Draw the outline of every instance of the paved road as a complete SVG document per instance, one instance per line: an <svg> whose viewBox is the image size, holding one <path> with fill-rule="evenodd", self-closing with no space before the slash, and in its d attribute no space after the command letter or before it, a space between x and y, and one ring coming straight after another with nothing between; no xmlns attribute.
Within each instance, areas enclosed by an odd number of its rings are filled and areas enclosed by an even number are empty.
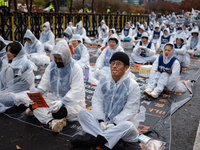
<svg viewBox="0 0 200 150"><path fill-rule="evenodd" d="M32 126L22 122L9 118L3 114L0 114L0 150L15 150L17 144L23 150L76 150L69 144L69 138L65 136L44 130L44 129ZM200 110L199 112L200 106L199 98L200 84L200 78L193 87L194 96L193 96L192 100L187 103L174 114L173 113L171 121L172 126L171 135L172 135L171 150L192 150L194 143L199 122L200 118ZM80 150L84 150L81 147Z"/></svg>

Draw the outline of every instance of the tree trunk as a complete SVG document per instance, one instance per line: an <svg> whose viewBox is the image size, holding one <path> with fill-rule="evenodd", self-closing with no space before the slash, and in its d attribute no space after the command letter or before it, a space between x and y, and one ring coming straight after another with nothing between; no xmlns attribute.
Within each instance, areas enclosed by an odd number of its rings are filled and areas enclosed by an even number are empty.
<svg viewBox="0 0 200 150"><path fill-rule="evenodd" d="M26 0L26 5L28 12L30 12L28 4L28 0Z"/></svg>
<svg viewBox="0 0 200 150"><path fill-rule="evenodd" d="M54 5L55 9L54 7L56 13L57 12L59 11L59 0L54 0Z"/></svg>
<svg viewBox="0 0 200 150"><path fill-rule="evenodd" d="M92 0L92 14L94 11L94 0Z"/></svg>
<svg viewBox="0 0 200 150"><path fill-rule="evenodd" d="M84 0L82 2L82 7L84 13L84 6L83 8L84 2Z"/></svg>
<svg viewBox="0 0 200 150"><path fill-rule="evenodd" d="M16 12L17 10L17 0L14 0L14 6Z"/></svg>
<svg viewBox="0 0 200 150"><path fill-rule="evenodd" d="M32 9L32 0L30 0L30 9L29 7L31 13Z"/></svg>
<svg viewBox="0 0 200 150"><path fill-rule="evenodd" d="M71 0L70 9L70 13L72 13L72 6L73 0Z"/></svg>

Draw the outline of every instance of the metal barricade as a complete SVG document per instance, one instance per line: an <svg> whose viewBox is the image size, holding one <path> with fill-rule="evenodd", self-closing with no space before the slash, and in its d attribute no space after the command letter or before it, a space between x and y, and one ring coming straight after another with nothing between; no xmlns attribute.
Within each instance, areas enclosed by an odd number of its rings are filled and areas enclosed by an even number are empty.
<svg viewBox="0 0 200 150"><path fill-rule="evenodd" d="M30 29L33 33L38 39L42 31L43 31L42 26L46 21L49 21L51 28L52 32L54 33L56 38L60 38L64 35L62 35L63 31L68 27L69 22L72 22L74 26L80 21L82 21L83 26L86 30L87 36L94 36L99 33L98 32L98 28L100 25L101 19L105 21L109 28L115 28L117 32L121 32L122 29L127 21L131 20L135 25L137 21L141 23L146 22L144 21L149 22L149 16L147 15L126 15L108 14L104 14L94 13L96 14L88 13L56 13L52 12L48 13L42 13L38 12L34 13L25 13L15 12L11 13L7 12L5 12L0 13L0 34L3 38L7 40L24 42L23 39L25 33L27 29Z"/></svg>

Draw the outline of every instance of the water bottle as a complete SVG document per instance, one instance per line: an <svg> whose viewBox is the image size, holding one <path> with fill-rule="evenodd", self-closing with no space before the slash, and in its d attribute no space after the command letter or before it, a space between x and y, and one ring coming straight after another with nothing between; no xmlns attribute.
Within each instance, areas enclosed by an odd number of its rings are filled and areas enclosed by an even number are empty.
<svg viewBox="0 0 200 150"><path fill-rule="evenodd" d="M85 80L87 80L88 82L89 76L89 69L88 65L85 65L85 72L84 70Z"/></svg>

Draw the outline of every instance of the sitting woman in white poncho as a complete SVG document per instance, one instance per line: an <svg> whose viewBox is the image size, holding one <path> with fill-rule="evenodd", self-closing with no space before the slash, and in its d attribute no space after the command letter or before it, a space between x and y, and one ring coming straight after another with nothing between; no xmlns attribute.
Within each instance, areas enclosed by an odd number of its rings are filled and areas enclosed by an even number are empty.
<svg viewBox="0 0 200 150"><path fill-rule="evenodd" d="M25 52L22 48L21 44L17 42L13 42L13 43L8 44L6 48L7 56L3 61L1 73L0 71L0 113L4 112L8 109L7 113L13 113L17 111L19 107L16 107L22 104L28 106L30 101L25 100L27 90L28 91L33 91L34 89L34 77L33 70L34 64L26 58L25 53Z"/></svg>

